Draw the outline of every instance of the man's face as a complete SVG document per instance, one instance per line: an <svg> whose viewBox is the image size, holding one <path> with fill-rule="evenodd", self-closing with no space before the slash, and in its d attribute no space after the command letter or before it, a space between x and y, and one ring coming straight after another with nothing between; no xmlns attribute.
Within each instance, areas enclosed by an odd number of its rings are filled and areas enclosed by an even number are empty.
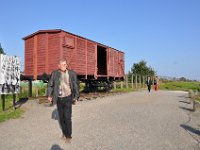
<svg viewBox="0 0 200 150"><path fill-rule="evenodd" d="M58 65L59 69L64 72L65 70L66 72L67 66L67 65L66 61L62 61L64 62L60 62Z"/></svg>

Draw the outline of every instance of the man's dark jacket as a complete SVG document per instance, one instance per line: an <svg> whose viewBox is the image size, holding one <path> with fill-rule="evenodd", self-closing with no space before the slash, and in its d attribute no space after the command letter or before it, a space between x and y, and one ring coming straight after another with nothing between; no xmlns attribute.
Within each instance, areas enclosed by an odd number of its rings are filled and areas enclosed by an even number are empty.
<svg viewBox="0 0 200 150"><path fill-rule="evenodd" d="M149 80L149 83L147 79L146 84L147 86L151 86L152 84L152 80Z"/></svg>
<svg viewBox="0 0 200 150"><path fill-rule="evenodd" d="M58 96L59 91L58 91L59 89L61 73L59 70L55 70L57 71L53 71L51 75L50 79L48 83L48 87L47 94L48 97L52 97L53 99L53 103L56 104ZM77 77L77 75L74 71L70 70L68 70L69 76L69 80L72 97L72 100L76 99L76 101L79 97L79 85Z"/></svg>

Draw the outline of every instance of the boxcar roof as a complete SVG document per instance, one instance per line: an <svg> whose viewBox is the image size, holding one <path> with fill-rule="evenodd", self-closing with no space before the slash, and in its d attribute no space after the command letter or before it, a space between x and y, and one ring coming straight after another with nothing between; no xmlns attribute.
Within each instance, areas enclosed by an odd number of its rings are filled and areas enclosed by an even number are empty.
<svg viewBox="0 0 200 150"><path fill-rule="evenodd" d="M32 36L36 35L40 33L52 33L65 32L72 35L85 39L98 44L103 46L111 48L121 52L123 53L125 53L121 51L116 49L109 46L107 46L98 42L91 40L81 36L68 32L61 29L54 29L50 30L40 30L29 35L21 39L25 40L32 37Z"/></svg>

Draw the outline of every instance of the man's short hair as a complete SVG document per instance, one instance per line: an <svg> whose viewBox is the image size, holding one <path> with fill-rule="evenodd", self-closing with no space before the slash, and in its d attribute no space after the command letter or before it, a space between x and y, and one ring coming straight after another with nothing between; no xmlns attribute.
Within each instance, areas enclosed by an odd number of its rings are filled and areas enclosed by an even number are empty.
<svg viewBox="0 0 200 150"><path fill-rule="evenodd" d="M61 58L60 60L59 58L58 64L60 64L62 62L67 62L67 59L63 58Z"/></svg>

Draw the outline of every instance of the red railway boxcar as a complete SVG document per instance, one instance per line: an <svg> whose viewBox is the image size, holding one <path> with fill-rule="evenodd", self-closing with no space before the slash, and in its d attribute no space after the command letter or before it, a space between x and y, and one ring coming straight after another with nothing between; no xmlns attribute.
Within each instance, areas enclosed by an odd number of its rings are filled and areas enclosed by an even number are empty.
<svg viewBox="0 0 200 150"><path fill-rule="evenodd" d="M110 83L115 80L124 80L124 52L115 49L110 47L88 39L59 29L54 30L40 30L34 33L23 38L25 42L25 51L24 72L23 79L36 80L48 80L50 75L53 70L57 69L57 63L60 58L66 58L70 69L74 70L77 74L79 79L84 82L89 83L90 86L102 82Z"/></svg>

